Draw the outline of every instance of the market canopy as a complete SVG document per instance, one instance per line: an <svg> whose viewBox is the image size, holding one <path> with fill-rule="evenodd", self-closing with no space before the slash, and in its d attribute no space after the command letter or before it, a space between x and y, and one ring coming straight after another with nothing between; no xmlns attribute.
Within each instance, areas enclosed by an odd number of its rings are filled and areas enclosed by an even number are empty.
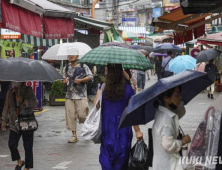
<svg viewBox="0 0 222 170"><path fill-rule="evenodd" d="M211 45L209 44L215 45L222 46L222 31L221 33L211 34L206 35L201 37L197 39L197 42L202 44L205 45Z"/></svg>
<svg viewBox="0 0 222 170"><path fill-rule="evenodd" d="M155 33L162 32L165 30L174 30L174 40L175 44L180 44L188 41L193 40L193 36L192 32L194 33L194 37L197 38L201 36L205 33L205 24L209 22L222 17L222 14L210 14L212 13L204 14L192 14L184 15L182 10L180 7L175 9L170 11L170 12L159 17L154 19L153 24L155 27L154 31ZM207 17L209 19L204 19Z"/></svg>
<svg viewBox="0 0 222 170"><path fill-rule="evenodd" d="M12 1L6 0L1 0L2 20L2 27L8 29L25 34L37 37L49 39L61 39L70 38L74 36L74 25L73 20L75 13L58 5L52 3L46 0L28 0L30 1L21 0L17 1L13 0ZM41 29L43 24L43 30Z"/></svg>
<svg viewBox="0 0 222 170"><path fill-rule="evenodd" d="M91 28L95 28L101 31L109 30L112 29L113 24L111 23L109 23L93 19L88 18L86 17L80 16L76 16L75 19L75 29L78 30L86 30Z"/></svg>

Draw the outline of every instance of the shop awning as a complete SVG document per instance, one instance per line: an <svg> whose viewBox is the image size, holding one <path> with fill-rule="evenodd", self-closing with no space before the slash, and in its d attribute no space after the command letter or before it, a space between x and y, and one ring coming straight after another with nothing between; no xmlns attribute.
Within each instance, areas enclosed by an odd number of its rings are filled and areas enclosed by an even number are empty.
<svg viewBox="0 0 222 170"><path fill-rule="evenodd" d="M92 19L85 17L81 16L77 16L76 18L75 16L75 23L74 21L75 27L75 29L78 30L86 30L91 28L95 28L101 31L103 31L112 29L113 24L111 23L109 23L93 19Z"/></svg>
<svg viewBox="0 0 222 170"><path fill-rule="evenodd" d="M46 0L11 0L9 4L9 0L1 0L2 18L2 27L18 32L29 35L37 37L43 37L49 39L61 39L70 38L74 36L74 28L73 19L76 13L65 8L61 7ZM42 30L42 22L43 24L43 33Z"/></svg>
<svg viewBox="0 0 222 170"><path fill-rule="evenodd" d="M202 44L204 45L208 45L210 44L215 45L222 46L222 31L221 33L211 34L209 34L205 36L203 36L197 39L197 42Z"/></svg>
<svg viewBox="0 0 222 170"><path fill-rule="evenodd" d="M182 10L180 7L170 11L170 13L163 15L155 19L154 18L153 24L155 27L155 33L161 32L165 30L175 30L175 32L182 32L191 30L205 24L209 22L209 19L205 20L206 17L212 15L210 14L194 14L184 15ZM218 16L214 16L215 19L221 17L222 15L221 16L217 15Z"/></svg>
<svg viewBox="0 0 222 170"><path fill-rule="evenodd" d="M22 34L22 39L17 39L11 40L9 41L20 42L24 42L30 44L31 44L35 47L39 47L42 46L46 47L50 47L57 44L60 44L60 39L44 39L37 37L35 37L27 35Z"/></svg>
<svg viewBox="0 0 222 170"><path fill-rule="evenodd" d="M14 0L10 0L10 4L11 3L26 9L38 14L46 16L55 17L73 18L76 14L75 12L67 9L51 2L46 0Z"/></svg>
<svg viewBox="0 0 222 170"><path fill-rule="evenodd" d="M129 32L131 32L141 34L146 34L146 27L137 27L129 26L131 27L125 26L119 26L118 29L123 30Z"/></svg>

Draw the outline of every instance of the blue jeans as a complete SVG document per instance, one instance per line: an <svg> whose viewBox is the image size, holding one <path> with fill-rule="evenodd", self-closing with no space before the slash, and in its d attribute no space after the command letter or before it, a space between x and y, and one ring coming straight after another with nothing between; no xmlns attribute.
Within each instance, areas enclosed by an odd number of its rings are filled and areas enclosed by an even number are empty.
<svg viewBox="0 0 222 170"><path fill-rule="evenodd" d="M143 89L144 89L145 85L145 74L137 73L137 84L138 88Z"/></svg>

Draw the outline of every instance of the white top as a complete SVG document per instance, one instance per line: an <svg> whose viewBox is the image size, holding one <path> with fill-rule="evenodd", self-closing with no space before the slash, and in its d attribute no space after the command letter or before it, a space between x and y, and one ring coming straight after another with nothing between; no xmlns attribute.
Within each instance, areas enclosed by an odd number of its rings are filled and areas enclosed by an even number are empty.
<svg viewBox="0 0 222 170"><path fill-rule="evenodd" d="M153 125L152 133L153 137L153 147L154 151L153 164L153 170L182 170L184 169L182 165L183 164L179 164L180 157L179 152L182 146L182 144L180 140L176 140L179 134L179 120L178 115L166 108L162 106L159 106L158 110L156 112L155 117L155 121Z"/></svg>

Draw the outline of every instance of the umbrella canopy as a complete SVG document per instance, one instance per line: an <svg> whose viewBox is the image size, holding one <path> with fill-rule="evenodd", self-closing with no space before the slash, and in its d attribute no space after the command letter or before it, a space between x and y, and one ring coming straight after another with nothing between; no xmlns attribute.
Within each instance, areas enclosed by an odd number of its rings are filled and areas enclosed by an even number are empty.
<svg viewBox="0 0 222 170"><path fill-rule="evenodd" d="M136 50L145 55L146 55L150 54L146 51L147 50L141 49Z"/></svg>
<svg viewBox="0 0 222 170"><path fill-rule="evenodd" d="M172 50L174 54L175 53L181 52L184 50L179 47L171 43L162 43L164 44L159 44L159 45L155 47L153 51L157 53L167 53L167 50Z"/></svg>
<svg viewBox="0 0 222 170"><path fill-rule="evenodd" d="M172 60L170 61L169 65L169 69L173 72L177 74L187 69L191 69L191 70L195 68L196 66L196 59L188 55L181 55L183 56L178 56Z"/></svg>
<svg viewBox="0 0 222 170"><path fill-rule="evenodd" d="M110 63L115 64L123 64L123 67L126 69L131 69L140 70L144 71L148 69L152 69L153 68L152 64L148 61L144 55L139 52L130 49L112 46L108 47L98 47L92 50L82 57L79 61L81 63L83 63L95 65L103 65L105 66Z"/></svg>
<svg viewBox="0 0 222 170"><path fill-rule="evenodd" d="M63 78L54 67L53 67L49 64L43 61L30 59L19 57L17 58L0 59L0 81L14 81L18 82L33 81L37 81L52 82L56 80L63 79Z"/></svg>
<svg viewBox="0 0 222 170"><path fill-rule="evenodd" d="M68 55L79 55L79 59L80 58L84 55L91 50L91 46L90 48L87 44L80 42L76 42L72 43L68 43L58 44L53 46L48 49L42 57L43 60L68 60Z"/></svg>
<svg viewBox="0 0 222 170"><path fill-rule="evenodd" d="M166 78L161 79L156 83L144 91L136 95L135 95L131 98L127 108L125 110L121 118L120 124L120 128L135 125L145 124L153 120L156 112L156 108L152 107L154 102L160 94L174 87L181 85L181 93L182 99L186 105L189 101L190 101L198 94L204 89L205 89L210 85L213 83L210 79L206 73L190 70L186 70L176 75Z"/></svg>
<svg viewBox="0 0 222 170"><path fill-rule="evenodd" d="M136 50L140 49L141 46L139 45L130 45L130 49L135 49Z"/></svg>
<svg viewBox="0 0 222 170"><path fill-rule="evenodd" d="M123 31L122 34L122 38L126 41L130 41L143 39L144 37L139 34L125 31Z"/></svg>
<svg viewBox="0 0 222 170"><path fill-rule="evenodd" d="M197 63L206 62L216 58L220 56L220 51L219 51L215 49L206 49L208 50L201 51L197 56Z"/></svg>
<svg viewBox="0 0 222 170"><path fill-rule="evenodd" d="M153 54L156 56L165 56L163 57L167 56L167 54L155 53Z"/></svg>
<svg viewBox="0 0 222 170"><path fill-rule="evenodd" d="M130 48L130 46L124 43L118 42L107 42L109 43L105 43L99 46L102 47L115 46L125 48Z"/></svg>
<svg viewBox="0 0 222 170"><path fill-rule="evenodd" d="M140 49L143 49L150 53L153 51L153 47L149 46L141 46Z"/></svg>

